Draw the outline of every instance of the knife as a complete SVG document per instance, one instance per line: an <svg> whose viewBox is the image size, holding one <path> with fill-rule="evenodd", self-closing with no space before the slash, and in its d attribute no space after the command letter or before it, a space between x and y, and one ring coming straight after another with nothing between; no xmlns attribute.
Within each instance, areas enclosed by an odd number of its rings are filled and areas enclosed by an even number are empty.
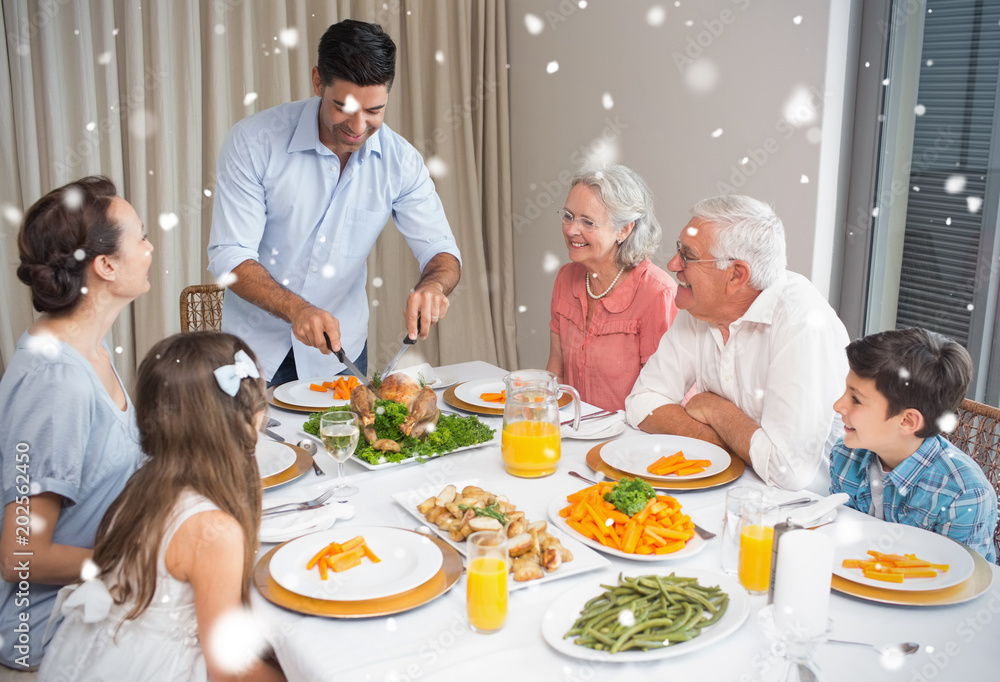
<svg viewBox="0 0 1000 682"><path fill-rule="evenodd" d="M285 440L283 437L273 431L269 428L265 428L264 433L276 441L280 442L284 442Z"/></svg>
<svg viewBox="0 0 1000 682"><path fill-rule="evenodd" d="M371 390L377 394L374 388L368 379L347 357L343 350L333 351L329 335L325 332L323 333L328 349L335 354L338 359L354 376L358 378L361 383L365 385Z"/></svg>
<svg viewBox="0 0 1000 682"><path fill-rule="evenodd" d="M382 377L386 377L395 367L401 357L410 346L416 343L416 339L410 339L408 333L404 338L403 343L399 350L389 363L386 366L380 375Z"/></svg>
<svg viewBox="0 0 1000 682"><path fill-rule="evenodd" d="M392 359L385 367L379 376L386 377L395 367L401 357L407 349L410 346L416 343L417 339L411 339L407 333L404 337L403 342L399 350ZM420 318L419 314L417 323L419 335L421 318Z"/></svg>

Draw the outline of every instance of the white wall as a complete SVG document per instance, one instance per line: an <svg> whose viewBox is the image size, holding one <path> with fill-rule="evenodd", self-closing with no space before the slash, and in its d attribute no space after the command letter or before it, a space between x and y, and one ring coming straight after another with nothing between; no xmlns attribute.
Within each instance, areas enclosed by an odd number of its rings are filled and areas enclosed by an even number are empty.
<svg viewBox="0 0 1000 682"><path fill-rule="evenodd" d="M663 268L673 253L677 235L687 220L687 209L701 198L722 193L745 193L772 203L786 226L789 268L811 277L824 294L829 294L835 241L840 238L835 226L845 75L851 73L847 51L850 0L692 0L660 2L588 0L581 9L577 0L508 0L512 157L516 267L518 355L520 367L544 367L548 353L549 300L556 270L568 260L555 212L565 202L569 177L588 157L609 158L632 167L647 180L657 199L657 215L664 230L663 243L653 260ZM541 20L542 31L534 36L525 23L529 13ZM660 8L663 22L650 21L650 8ZM550 74L546 66L555 60L559 69Z"/></svg>

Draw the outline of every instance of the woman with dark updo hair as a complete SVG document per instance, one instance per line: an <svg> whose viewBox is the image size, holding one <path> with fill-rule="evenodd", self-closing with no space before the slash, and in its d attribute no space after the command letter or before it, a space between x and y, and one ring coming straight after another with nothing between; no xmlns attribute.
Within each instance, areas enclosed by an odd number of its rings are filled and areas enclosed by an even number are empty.
<svg viewBox="0 0 1000 682"><path fill-rule="evenodd" d="M112 356L104 340L122 309L149 289L148 275L153 249L135 212L106 177L87 177L47 193L28 210L18 236L19 264L16 275L31 289L33 305L42 314L18 341L17 349L0 380L0 568L0 663L23 670L38 665L48 638L47 626L59 587L87 577L97 529L104 513L142 462L135 411L113 365Z"/></svg>

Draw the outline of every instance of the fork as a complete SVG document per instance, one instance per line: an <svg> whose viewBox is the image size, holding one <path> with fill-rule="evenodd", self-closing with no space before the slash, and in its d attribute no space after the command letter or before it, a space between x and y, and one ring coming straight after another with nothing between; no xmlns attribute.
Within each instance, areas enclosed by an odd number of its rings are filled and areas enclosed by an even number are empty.
<svg viewBox="0 0 1000 682"><path fill-rule="evenodd" d="M606 410L602 410L602 411L584 416L580 418L580 422L592 419L605 417L614 415L617 411ZM567 425L572 423L575 419L569 419L560 423L561 426Z"/></svg>
<svg viewBox="0 0 1000 682"><path fill-rule="evenodd" d="M314 509L321 507L333 496L334 491L332 488L327 490L312 500L304 502L284 504L269 508L262 511L262 516L266 516L295 511L302 511Z"/></svg>

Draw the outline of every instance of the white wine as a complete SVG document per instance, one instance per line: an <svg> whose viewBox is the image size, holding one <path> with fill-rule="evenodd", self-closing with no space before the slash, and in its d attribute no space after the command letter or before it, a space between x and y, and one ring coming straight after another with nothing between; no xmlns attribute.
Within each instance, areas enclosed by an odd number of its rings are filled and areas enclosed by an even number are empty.
<svg viewBox="0 0 1000 682"><path fill-rule="evenodd" d="M320 431L321 438L328 453L338 462L344 462L354 453L359 437L359 426L350 423L323 424Z"/></svg>

